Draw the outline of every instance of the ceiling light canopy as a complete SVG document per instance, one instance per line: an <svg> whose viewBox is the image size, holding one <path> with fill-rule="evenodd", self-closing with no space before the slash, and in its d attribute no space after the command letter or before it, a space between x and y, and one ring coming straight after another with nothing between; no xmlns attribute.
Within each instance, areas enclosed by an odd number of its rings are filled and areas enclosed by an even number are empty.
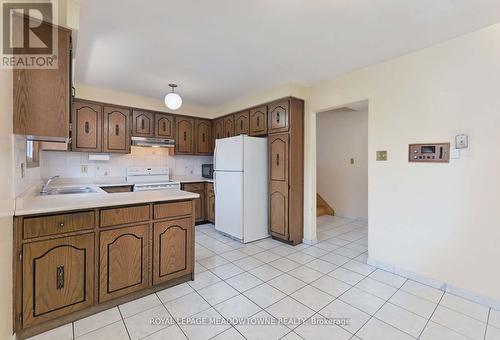
<svg viewBox="0 0 500 340"><path fill-rule="evenodd" d="M182 104L182 99L179 94L175 93L174 91L177 86L176 84L169 84L169 87L171 87L172 91L166 95L164 100L167 107L172 110L176 110L180 108Z"/></svg>

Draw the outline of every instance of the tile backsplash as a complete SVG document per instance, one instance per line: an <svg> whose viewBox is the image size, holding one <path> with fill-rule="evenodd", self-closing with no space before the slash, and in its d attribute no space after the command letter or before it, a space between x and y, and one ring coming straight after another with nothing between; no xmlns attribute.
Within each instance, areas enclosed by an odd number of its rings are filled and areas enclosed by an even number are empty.
<svg viewBox="0 0 500 340"><path fill-rule="evenodd" d="M165 166L170 168L171 175L176 176L201 176L201 164L212 163L214 157L208 156L192 156L180 155L170 156L167 149L157 148L131 147L131 154L110 154L110 161L93 161L89 160L89 153L79 152L42 151L41 158L41 174L42 178L48 178L57 175L64 177L126 177L126 167L139 166Z"/></svg>
<svg viewBox="0 0 500 340"><path fill-rule="evenodd" d="M26 155L27 141L25 136L14 135L14 167L14 186L15 196L17 196L30 187L40 182L41 180L41 167L27 168L26 161Z"/></svg>

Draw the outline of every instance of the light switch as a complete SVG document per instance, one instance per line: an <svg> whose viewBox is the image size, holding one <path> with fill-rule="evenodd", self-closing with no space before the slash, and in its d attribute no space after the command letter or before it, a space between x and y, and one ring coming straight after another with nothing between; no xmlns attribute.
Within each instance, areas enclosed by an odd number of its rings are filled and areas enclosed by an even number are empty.
<svg viewBox="0 0 500 340"><path fill-rule="evenodd" d="M381 150L383 151L377 151L376 153L376 157L377 161L387 161L387 151L385 150Z"/></svg>

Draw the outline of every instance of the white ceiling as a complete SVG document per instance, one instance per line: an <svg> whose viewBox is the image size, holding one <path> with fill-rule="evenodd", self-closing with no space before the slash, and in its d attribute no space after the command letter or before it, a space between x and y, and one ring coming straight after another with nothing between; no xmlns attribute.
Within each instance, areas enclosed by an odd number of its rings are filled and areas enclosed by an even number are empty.
<svg viewBox="0 0 500 340"><path fill-rule="evenodd" d="M85 0L81 2L80 25L76 58L76 82L153 97L163 98L168 89L168 83L174 82L179 85L178 91L188 103L213 108L249 93L275 87L290 82L299 82L307 85L348 71L391 58L500 22L500 0L220 0L204 1L182 0L178 1L162 0Z"/></svg>

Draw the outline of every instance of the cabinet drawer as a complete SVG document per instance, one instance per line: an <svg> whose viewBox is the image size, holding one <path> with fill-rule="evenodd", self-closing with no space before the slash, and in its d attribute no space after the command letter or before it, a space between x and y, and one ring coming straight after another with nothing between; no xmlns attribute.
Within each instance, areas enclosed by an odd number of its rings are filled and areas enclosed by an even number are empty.
<svg viewBox="0 0 500 340"><path fill-rule="evenodd" d="M63 214L38 217L25 218L23 224L23 238L32 238L77 231L95 228L95 216L94 211L86 211L86 212Z"/></svg>
<svg viewBox="0 0 500 340"><path fill-rule="evenodd" d="M183 184L183 190L188 191L197 191L204 190L205 188L205 184L204 182L201 182L197 183L189 183Z"/></svg>
<svg viewBox="0 0 500 340"><path fill-rule="evenodd" d="M150 209L149 205L142 205L129 207L107 209L101 210L100 215L100 223L101 227L105 227L139 222L148 221L150 218Z"/></svg>
<svg viewBox="0 0 500 340"><path fill-rule="evenodd" d="M191 201L181 201L183 202L165 203L154 204L154 219L159 219L187 215L192 214L192 205Z"/></svg>

